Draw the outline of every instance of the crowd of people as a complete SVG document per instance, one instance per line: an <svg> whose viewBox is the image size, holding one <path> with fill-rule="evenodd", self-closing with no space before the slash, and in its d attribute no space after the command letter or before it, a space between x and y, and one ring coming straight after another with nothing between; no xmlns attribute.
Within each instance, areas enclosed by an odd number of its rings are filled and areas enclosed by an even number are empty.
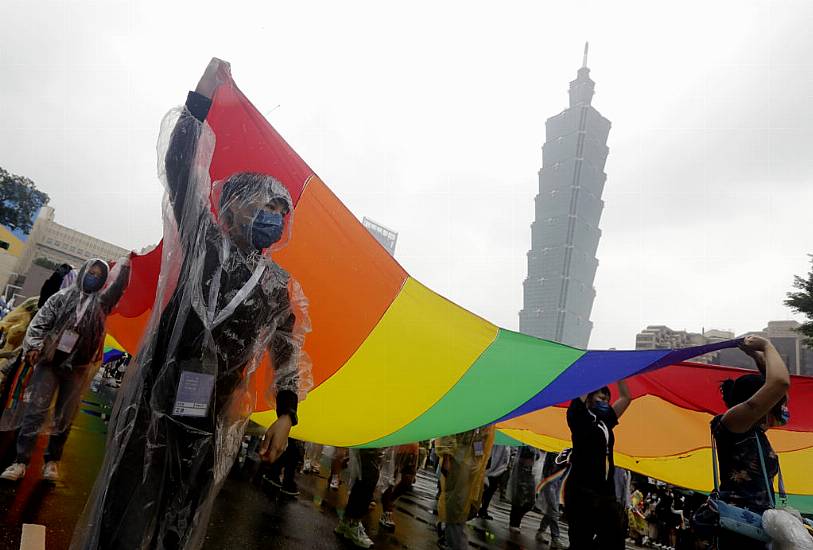
<svg viewBox="0 0 813 550"><path fill-rule="evenodd" d="M202 543L214 499L239 453L250 411L248 380L267 351L274 367L274 381L268 392L278 418L252 446L265 463L263 478L290 496L297 496L295 478L301 460L309 472L321 470L323 449L290 441L290 429L298 423L297 406L312 384L303 342L308 329L307 302L295 281L270 258L290 238L294 204L287 189L271 176L248 172L233 173L216 189L217 216L212 209L207 164L211 158L215 139L206 121L217 86L230 81L227 64L214 59L182 109L165 118L162 134L162 173L168 196L163 250L169 273L161 273L153 313L135 360L128 368L110 423L105 459L74 538L72 549L198 548ZM616 395L606 386L571 400L566 412L573 445L566 453L546 453L524 445L513 451L496 445L493 424L433 440L438 486L438 544L456 550L468 548L467 522L477 517L490 522L489 505L502 488L511 504L509 528L516 532L531 509L543 512L537 538L555 548L565 545L558 522L566 521L570 549L623 549L629 535L664 546L680 547L689 507L668 488L648 493L623 489L628 481L614 463L615 429L632 400L625 381L618 381ZM28 300L6 316L2 328L3 413L0 429L16 431L15 457L0 475L7 482L24 478L38 436L45 429L49 435L42 478L52 481L60 479L59 464L82 393L101 362L106 318L121 297L129 282L129 258L120 258L113 269L102 259L90 259L77 270L62 265L36 302ZM787 394L791 378L779 354L768 340L749 335L741 347L753 357L759 371L721 384L726 411L710 423L720 462L719 498L759 514L774 504L773 481L780 469L765 430L788 421ZM389 449L331 449L328 487L339 487L341 471L348 470L352 487L335 532L360 548L374 545L363 525L378 488L382 496L381 527L395 529L394 504L413 484L423 454L418 443ZM743 550L767 548L764 542L722 529L714 534L721 548Z"/></svg>
<svg viewBox="0 0 813 550"><path fill-rule="evenodd" d="M419 469L427 468L437 476L438 545L442 548L459 549L468 548L467 524L471 521L493 522L495 518L489 511L496 494L509 505L508 532L520 532L523 520L531 509L541 516L536 532L536 540L552 549L621 549L630 541L640 546L660 549L737 548L768 548L762 543L721 531L710 538L692 529L692 517L706 503L707 495L674 487L615 467L613 459L614 429L632 400L626 384L620 380L616 398L607 386L571 401L566 414L573 446L560 452L545 452L529 446L494 445L493 425L412 445L383 449L344 449L291 441L281 461L268 467L263 479L286 496L298 496L294 473L322 474L326 489L337 490L342 483L342 471L350 486L346 507L342 508L335 532L360 549L374 546L363 524L374 504L377 492L381 503L380 527L395 530L394 501L410 490ZM765 461L777 460L763 430L787 421L786 390L787 370L767 340L750 336L741 347L754 359L761 373L725 381L720 388L729 411L714 418L711 427L716 441L730 438L740 443L733 447L721 444L720 468L724 479L720 491L730 502L754 511L766 510L772 488L759 481L758 461L753 454L758 436ZM770 393L752 423L728 424L737 407L758 407L765 393ZM569 527L563 536L560 520ZM750 468L746 476L741 468Z"/></svg>

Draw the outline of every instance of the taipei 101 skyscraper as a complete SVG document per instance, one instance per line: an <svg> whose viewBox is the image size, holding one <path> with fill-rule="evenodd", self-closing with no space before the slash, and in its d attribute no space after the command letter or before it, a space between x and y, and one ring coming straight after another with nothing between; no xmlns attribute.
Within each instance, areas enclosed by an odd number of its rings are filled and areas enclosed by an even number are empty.
<svg viewBox="0 0 813 550"><path fill-rule="evenodd" d="M539 192L535 199L535 219L531 226L532 239L531 248L527 255L528 275L524 283L523 309L520 313L520 332L581 348L587 348L592 328L590 317L595 295L593 284L598 264L596 253L601 234L599 223L603 207L602 194L606 178L604 168L608 152L606 143L611 125L591 104L595 86L589 75L586 43L583 64L569 88L569 107L546 121L546 141L543 147L543 164L539 174Z"/></svg>

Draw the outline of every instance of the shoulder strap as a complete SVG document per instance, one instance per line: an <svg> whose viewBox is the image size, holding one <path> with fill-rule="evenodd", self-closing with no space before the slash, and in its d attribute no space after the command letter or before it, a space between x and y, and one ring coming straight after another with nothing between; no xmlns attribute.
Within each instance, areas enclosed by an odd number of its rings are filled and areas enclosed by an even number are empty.
<svg viewBox="0 0 813 550"><path fill-rule="evenodd" d="M719 491L719 482L718 465L717 456L716 441L714 435L713 427L710 426L711 438L712 461L713 471L714 490L717 494Z"/></svg>
<svg viewBox="0 0 813 550"><path fill-rule="evenodd" d="M778 482L778 488L779 498L781 503L783 507L787 506L787 494L785 488L783 477L781 470L781 464L777 455Z"/></svg>
<svg viewBox="0 0 813 550"><path fill-rule="evenodd" d="M783 507L787 505L787 496L784 484L784 482L781 470L781 466L778 462L778 484L779 496L781 503ZM776 460L778 461L778 456Z"/></svg>
<svg viewBox="0 0 813 550"><path fill-rule="evenodd" d="M756 440L761 467L763 474L766 486L771 503L772 507L776 508L772 487L768 476L762 449L762 446L757 432L755 430L754 435Z"/></svg>

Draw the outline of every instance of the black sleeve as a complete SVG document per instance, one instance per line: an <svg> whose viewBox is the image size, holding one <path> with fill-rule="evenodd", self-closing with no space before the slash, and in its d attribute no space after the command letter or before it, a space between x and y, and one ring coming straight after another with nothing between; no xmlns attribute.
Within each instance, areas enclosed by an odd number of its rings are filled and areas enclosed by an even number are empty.
<svg viewBox="0 0 813 550"><path fill-rule="evenodd" d="M297 394L291 390L280 390L277 395L276 400L276 412L278 417L283 414L292 413L295 415L297 411L298 401Z"/></svg>
<svg viewBox="0 0 813 550"><path fill-rule="evenodd" d="M179 228L183 227L182 218L189 189L191 165L194 158L203 122L206 117L211 106L211 100L202 95L195 92L189 92L185 108L173 130L166 156L165 164L169 196Z"/></svg>
<svg viewBox="0 0 813 550"><path fill-rule="evenodd" d="M609 409L603 420L608 429L612 429L619 424L618 416L613 408L609 406Z"/></svg>
<svg viewBox="0 0 813 550"><path fill-rule="evenodd" d="M113 283L106 289L100 297L105 313L109 314L121 298L129 283L131 266L128 264L120 267L117 277Z"/></svg>
<svg viewBox="0 0 813 550"><path fill-rule="evenodd" d="M585 402L578 398L571 401L567 411L567 422L571 432L592 424L594 420L587 407Z"/></svg>
<svg viewBox="0 0 813 550"><path fill-rule="evenodd" d="M298 401L297 393L289 388L299 383L297 374L290 370L290 362L294 353L294 347L292 343L292 335L296 319L294 314L287 305L289 300L287 289L278 299L283 308L290 311L283 321L277 328L271 341L271 357L275 370L276 384L285 388L278 390L276 398L276 408L277 416L288 413L292 413L296 416ZM281 373L284 369L285 373Z"/></svg>

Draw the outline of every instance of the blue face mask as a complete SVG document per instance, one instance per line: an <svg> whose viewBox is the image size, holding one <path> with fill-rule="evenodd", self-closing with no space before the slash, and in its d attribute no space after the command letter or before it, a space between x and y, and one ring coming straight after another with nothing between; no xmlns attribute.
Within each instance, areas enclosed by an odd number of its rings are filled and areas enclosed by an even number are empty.
<svg viewBox="0 0 813 550"><path fill-rule="evenodd" d="M251 243L256 249L261 250L266 248L279 241L282 236L284 223L282 214L261 210L255 217L251 227Z"/></svg>
<svg viewBox="0 0 813 550"><path fill-rule="evenodd" d="M84 292L88 293L92 293L100 290L103 285L104 281L103 277L96 276L88 273L84 275L82 283L82 287Z"/></svg>
<svg viewBox="0 0 813 550"><path fill-rule="evenodd" d="M596 416L602 417L609 413L611 406L608 402L600 401L593 404L592 410Z"/></svg>

